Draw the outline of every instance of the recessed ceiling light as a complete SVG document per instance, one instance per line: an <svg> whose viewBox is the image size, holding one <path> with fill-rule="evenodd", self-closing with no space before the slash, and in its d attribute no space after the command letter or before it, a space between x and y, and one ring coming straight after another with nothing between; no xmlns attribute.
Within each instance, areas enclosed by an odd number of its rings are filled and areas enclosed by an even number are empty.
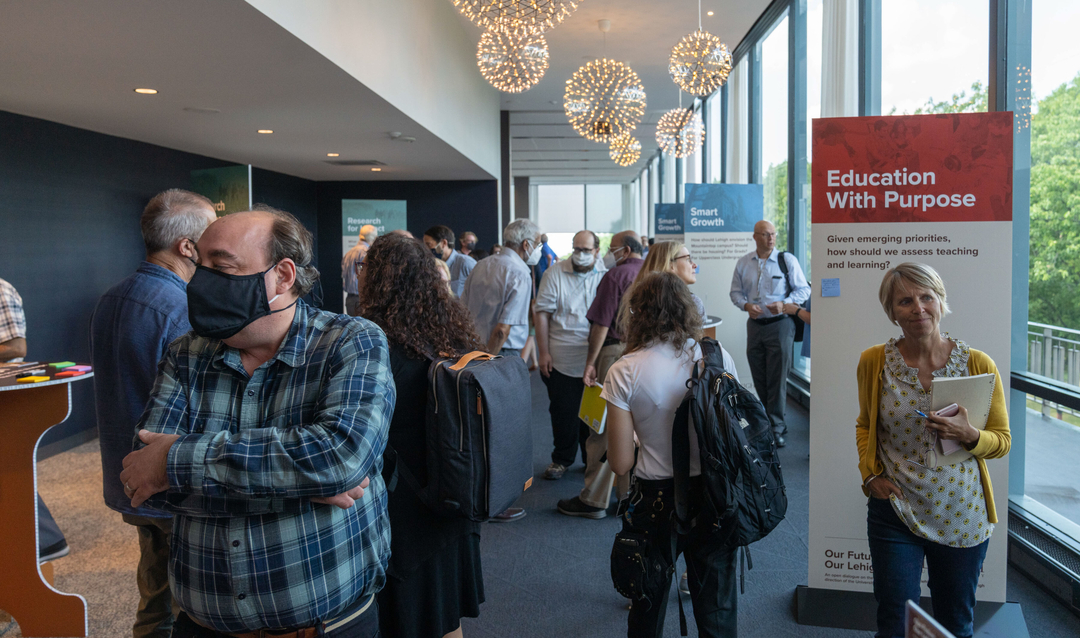
<svg viewBox="0 0 1080 638"><path fill-rule="evenodd" d="M712 16L714 15L714 11L708 11L706 15L708 16Z"/></svg>
<svg viewBox="0 0 1080 638"><path fill-rule="evenodd" d="M382 170L382 168L376 167L372 167L371 170L373 172L381 172Z"/></svg>
<svg viewBox="0 0 1080 638"><path fill-rule="evenodd" d="M338 157L339 155L339 153L327 153L327 156L330 157Z"/></svg>
<svg viewBox="0 0 1080 638"><path fill-rule="evenodd" d="M156 94L159 92L155 89L147 88L137 88L133 91L139 94L150 95Z"/></svg>
<svg viewBox="0 0 1080 638"><path fill-rule="evenodd" d="M268 129L259 129L257 132L261 134L272 134L274 130Z"/></svg>

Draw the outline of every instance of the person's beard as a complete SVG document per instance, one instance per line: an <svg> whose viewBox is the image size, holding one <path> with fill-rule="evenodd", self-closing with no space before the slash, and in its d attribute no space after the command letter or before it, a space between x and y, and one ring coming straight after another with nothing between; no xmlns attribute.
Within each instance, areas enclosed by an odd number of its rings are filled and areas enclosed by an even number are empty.
<svg viewBox="0 0 1080 638"><path fill-rule="evenodd" d="M595 265L595 258L589 265L585 266L579 266L578 264L571 262L572 267L575 273L587 273L593 269Z"/></svg>

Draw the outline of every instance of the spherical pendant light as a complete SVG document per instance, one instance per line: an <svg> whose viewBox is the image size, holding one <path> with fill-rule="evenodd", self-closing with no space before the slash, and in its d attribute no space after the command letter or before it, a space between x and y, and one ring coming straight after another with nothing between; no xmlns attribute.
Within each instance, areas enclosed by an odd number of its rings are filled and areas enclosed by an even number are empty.
<svg viewBox="0 0 1080 638"><path fill-rule="evenodd" d="M656 138L663 152L672 155L677 158L684 158L696 152L703 142L705 133L703 122L699 113L695 112L693 108L680 108L666 112L660 119L657 125Z"/></svg>
<svg viewBox="0 0 1080 638"><path fill-rule="evenodd" d="M498 28L523 28L531 33L541 33L556 26L574 12L583 0L451 0L458 10L478 26L486 30L492 30Z"/></svg>
<svg viewBox="0 0 1080 638"><path fill-rule="evenodd" d="M675 83L683 90L698 97L705 97L713 93L725 83L732 70L732 58L726 47L719 38L700 29L686 36L673 48L669 61L669 71Z"/></svg>
<svg viewBox="0 0 1080 638"><path fill-rule="evenodd" d="M610 156L613 161L620 166L627 167L632 165L637 162L641 155L642 144L628 132L612 140L610 150Z"/></svg>
<svg viewBox="0 0 1080 638"><path fill-rule="evenodd" d="M592 61L578 69L567 82L564 97L564 108L571 125L579 134L592 141L607 143L617 137L634 129L641 120L645 112L646 100L645 91L637 74L625 64L604 58Z"/></svg>
<svg viewBox="0 0 1080 638"><path fill-rule="evenodd" d="M549 65L549 57L546 40L542 34L534 34L522 29L497 29L483 34L478 45L477 62L480 72L487 81L502 92L517 93L526 91L540 81Z"/></svg>

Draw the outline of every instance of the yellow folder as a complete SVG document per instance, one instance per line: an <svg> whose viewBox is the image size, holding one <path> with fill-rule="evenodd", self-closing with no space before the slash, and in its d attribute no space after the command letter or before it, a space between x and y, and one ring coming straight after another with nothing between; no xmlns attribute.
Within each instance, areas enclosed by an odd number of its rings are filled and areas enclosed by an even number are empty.
<svg viewBox="0 0 1080 638"><path fill-rule="evenodd" d="M603 433L606 424L607 402L599 396L602 390L602 386L586 386L583 393L578 416L589 427L594 431L599 434Z"/></svg>

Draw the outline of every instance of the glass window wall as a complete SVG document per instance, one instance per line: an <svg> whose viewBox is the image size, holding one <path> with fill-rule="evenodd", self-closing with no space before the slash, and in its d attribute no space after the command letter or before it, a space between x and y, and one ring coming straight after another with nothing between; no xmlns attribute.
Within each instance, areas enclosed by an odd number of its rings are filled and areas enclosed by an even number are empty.
<svg viewBox="0 0 1080 638"><path fill-rule="evenodd" d="M788 182L787 178L788 156L788 55L789 46L788 18L784 16L762 43L761 132L761 166L764 188L764 218L776 225L778 250L787 250L788 230Z"/></svg>

